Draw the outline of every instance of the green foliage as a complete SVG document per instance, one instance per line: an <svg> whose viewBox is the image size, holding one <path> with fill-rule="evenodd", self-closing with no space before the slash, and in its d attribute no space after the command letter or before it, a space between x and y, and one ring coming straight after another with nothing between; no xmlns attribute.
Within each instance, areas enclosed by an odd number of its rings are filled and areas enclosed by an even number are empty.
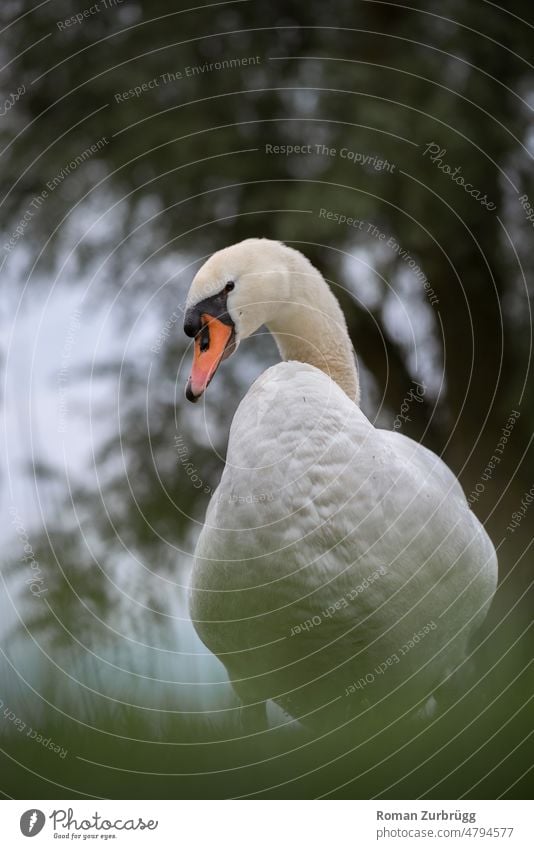
<svg viewBox="0 0 534 849"><path fill-rule="evenodd" d="M388 427L424 366L439 380L412 412L403 430L443 455L469 492L477 485L513 408L522 412L497 470L474 506L497 544L503 584L487 628L498 627L480 669L505 653L527 623L531 532L526 521L510 536L505 526L534 478L530 444L533 402L530 374L531 319L528 283L532 272L531 229L517 197L534 192L530 152L532 9L528 0L516 0L508 10L447 0L412 10L403 5L323 0L219 3L187 12L161 0L130 0L63 29L57 24L75 13L69 0L40 4L12 0L1 6L4 96L24 85L26 94L0 120L2 245L10 239L28 209L34 212L2 272L19 280L28 299L55 277L69 289L92 276L91 292L81 298L82 319L115 300L114 315L124 339L141 331L145 314L150 317L150 343L92 373L92 380L109 388L95 415L107 428L79 481L49 466L45 449L30 468L30 481L47 517L46 528L32 540L48 579L47 605L23 602L23 631L52 648L107 644L116 619L124 617L138 638L181 606L191 552L207 503L223 466L229 423L250 379L275 357L270 341L259 336L247 348L249 373L231 359L210 389L207 412L185 407L182 392L189 357L179 313L193 272L210 252L249 236L269 236L298 247L324 272L340 298L365 377L364 411ZM391 782L393 798L420 794L432 783L437 798L464 792L489 797L518 780L511 793L522 792L522 739L528 726L521 706L531 690L520 674L529 652L520 640L507 667L469 697L465 715L459 707L390 763L391 739L346 758L353 732L308 745L298 758L283 754L294 735L275 730L265 747L219 743L234 734L236 726L160 717L162 738L181 745L152 746L107 738L119 726L124 737L153 740L156 724L144 714L120 706L111 714L93 704L95 731L49 716L46 728L71 748L67 783L81 793L124 796L238 795L276 784L282 773L293 795L317 795L347 779L342 795L378 794ZM28 769L60 782L64 764L9 735L9 794L25 796L30 775L34 794L57 796L60 790ZM431 142L446 152L440 158L496 205L490 212L423 152ZM476 716L478 692L489 704L501 690L508 694L471 733L458 728L465 716ZM440 303L432 306L401 252L417 262ZM268 154L266 146L311 145L311 154ZM140 776L90 766L76 755L142 772ZM197 489L176 446L176 437L203 481ZM472 757L459 782L454 767L468 740ZM149 349L174 312L178 317L157 353ZM211 71L205 64L252 57L259 61ZM322 209L363 221L363 229L339 224ZM21 568L16 541L5 572L12 578ZM242 765L280 750L281 758L255 768ZM342 758L300 782L295 777L327 762L332 755ZM393 784L410 763L421 764L410 778ZM72 169L70 165L101 139L106 142ZM162 770L181 775L157 780L145 773ZM341 150L368 157L366 166L352 161ZM231 779L216 770L232 756ZM511 705L520 712L517 723L505 725ZM394 166L377 171L369 156ZM202 780L182 775L204 770ZM70 375L83 388L86 375ZM139 85L140 96L123 96Z"/></svg>

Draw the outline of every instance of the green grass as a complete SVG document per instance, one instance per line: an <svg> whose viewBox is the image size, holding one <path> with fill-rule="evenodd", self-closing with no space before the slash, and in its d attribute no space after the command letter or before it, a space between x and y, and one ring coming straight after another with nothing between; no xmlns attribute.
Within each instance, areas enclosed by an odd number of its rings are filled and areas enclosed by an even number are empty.
<svg viewBox="0 0 534 849"><path fill-rule="evenodd" d="M46 707L38 731L69 751L64 759L21 734L3 716L0 725L2 753L2 791L13 798L227 798L253 794L260 798L312 798L326 794L339 798L463 798L527 798L531 797L532 767L532 687L528 634L524 632L527 621L518 617L512 623L509 617L478 653L474 687L465 680L455 703L427 726L405 721L379 731L373 739L362 739L358 721L318 738L303 730L283 726L247 738L237 710L217 712L198 717L120 707L86 692L78 707L77 718L66 718ZM58 702L52 680L46 685L46 694L54 704ZM22 688L24 698L37 699Z"/></svg>

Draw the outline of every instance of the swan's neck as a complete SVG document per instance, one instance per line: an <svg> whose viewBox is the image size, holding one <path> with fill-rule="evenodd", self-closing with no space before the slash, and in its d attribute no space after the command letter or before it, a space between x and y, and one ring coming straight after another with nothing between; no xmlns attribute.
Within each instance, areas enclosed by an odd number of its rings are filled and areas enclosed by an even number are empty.
<svg viewBox="0 0 534 849"><path fill-rule="evenodd" d="M283 360L295 360L311 364L329 375L355 403L359 404L359 379L352 345L348 332L344 316L337 300L322 276L301 253L288 248L289 287L288 297L284 299L276 313L266 324L274 337Z"/></svg>

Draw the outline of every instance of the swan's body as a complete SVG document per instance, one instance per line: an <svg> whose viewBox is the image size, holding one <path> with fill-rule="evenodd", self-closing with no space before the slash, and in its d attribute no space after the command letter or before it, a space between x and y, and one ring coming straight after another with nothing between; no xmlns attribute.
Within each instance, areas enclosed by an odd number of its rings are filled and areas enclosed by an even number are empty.
<svg viewBox="0 0 534 849"><path fill-rule="evenodd" d="M306 724L321 726L325 718L342 720L377 704L393 706L400 713L426 701L464 659L470 637L484 620L496 585L496 555L487 534L470 510L456 477L435 454L399 433L375 429L357 406L358 387L354 360L346 358L346 330L337 302L317 271L297 252L267 240L249 240L226 251L235 253L231 276L239 287L239 249L249 266L255 250L259 264L264 246L294 273L300 262L297 285L282 295L269 321L283 355L286 335L295 349L295 333L283 324L287 302L292 322L300 309L305 349L312 340L317 355L273 366L255 382L240 405L232 422L225 471L210 503L195 554L191 588L191 614L201 639L223 662L235 689L245 704L260 704L270 698ZM261 300L242 276L243 294L233 310L231 297L226 305L239 333L239 318ZM211 279L218 256L223 275L230 271L223 251L202 267ZM266 278L263 300L275 300ZM194 282L189 303L197 303ZM218 279L214 293L228 281ZM308 328L320 313L313 334ZM337 332L343 342L332 345Z"/></svg>

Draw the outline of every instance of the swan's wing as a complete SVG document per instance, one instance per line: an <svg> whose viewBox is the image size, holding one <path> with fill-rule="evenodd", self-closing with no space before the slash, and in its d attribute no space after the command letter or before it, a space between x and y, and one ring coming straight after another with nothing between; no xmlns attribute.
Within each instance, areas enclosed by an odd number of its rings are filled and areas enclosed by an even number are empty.
<svg viewBox="0 0 534 849"><path fill-rule="evenodd" d="M374 701L386 680L388 690L414 672L423 686L435 687L462 658L470 634L482 622L495 588L496 560L494 549L478 520L470 511L456 478L438 457L401 434L375 429L349 398L326 375L309 365L289 362L272 367L257 380L238 409L231 429L226 466L219 488L212 498L197 548L192 584L192 614L203 641L223 660L238 690L269 696L284 691L278 702L300 712L312 702L310 679L325 681L338 700L348 700L348 687L363 677L360 693Z"/></svg>

